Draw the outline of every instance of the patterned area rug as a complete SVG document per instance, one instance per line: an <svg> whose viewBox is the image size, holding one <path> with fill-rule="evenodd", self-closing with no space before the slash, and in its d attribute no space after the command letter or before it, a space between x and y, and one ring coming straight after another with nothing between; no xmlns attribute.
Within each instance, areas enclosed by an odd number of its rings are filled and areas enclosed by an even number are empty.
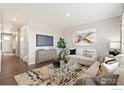
<svg viewBox="0 0 124 93"><path fill-rule="evenodd" d="M29 71L26 72L15 76L15 79L18 85L71 85L75 84L75 83L80 75L83 73L84 73L84 71L88 68L85 66L81 66L77 68L73 68L75 67L69 69L65 69L68 71L57 71L57 73L55 73L55 71L51 69L47 66L43 66L45 67L42 67Z"/></svg>

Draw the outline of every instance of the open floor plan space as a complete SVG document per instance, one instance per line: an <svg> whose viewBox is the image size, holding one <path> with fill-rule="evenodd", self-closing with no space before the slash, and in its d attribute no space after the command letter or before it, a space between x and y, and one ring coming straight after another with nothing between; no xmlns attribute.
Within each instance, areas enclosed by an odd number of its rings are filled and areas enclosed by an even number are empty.
<svg viewBox="0 0 124 93"><path fill-rule="evenodd" d="M70 85L79 86L83 86L88 85L99 86L106 85L113 86L124 85L124 3L10 3L0 3L0 85L25 85L29 86L48 85L55 86L53 85L62 86Z"/></svg>

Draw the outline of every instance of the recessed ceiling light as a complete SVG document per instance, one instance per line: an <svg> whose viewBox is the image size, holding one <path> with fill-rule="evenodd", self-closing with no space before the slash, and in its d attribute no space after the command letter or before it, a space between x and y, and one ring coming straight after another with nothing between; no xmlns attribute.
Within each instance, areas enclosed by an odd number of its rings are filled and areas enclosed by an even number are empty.
<svg viewBox="0 0 124 93"><path fill-rule="evenodd" d="M67 13L66 16L69 17L70 15L70 13Z"/></svg>

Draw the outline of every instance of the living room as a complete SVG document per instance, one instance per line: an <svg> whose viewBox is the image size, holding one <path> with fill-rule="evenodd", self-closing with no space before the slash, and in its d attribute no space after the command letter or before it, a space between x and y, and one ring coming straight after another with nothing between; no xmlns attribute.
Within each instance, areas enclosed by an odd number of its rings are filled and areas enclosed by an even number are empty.
<svg viewBox="0 0 124 93"><path fill-rule="evenodd" d="M102 70L108 71L107 74L113 73L117 69L118 71L119 66L117 60L115 62L115 57L122 56L123 51L124 47L122 43L123 42L122 35L123 27L122 29L123 21L123 4L122 3L118 4L0 4L0 7L2 19L1 24L4 25L8 22L9 24L9 20L6 21L7 18L10 19L16 16L16 20L15 24L22 24L18 28L20 32L20 53L19 55L20 59L26 62L27 66L31 66L35 64L41 64L50 61L51 63L46 67L46 66L34 69L30 71L24 71L14 74L13 77L18 85L75 85L75 83L78 85L102 85L102 82L93 83L93 78L96 78L96 75L100 66L104 65L103 66ZM108 61L108 59L113 61L111 68L104 67L105 60ZM112 82L104 85L123 85L124 83L121 79L118 83L110 80ZM109 54L111 49L119 52L113 56ZM75 74L76 79L71 78L73 75L67 78L70 78L68 79L63 76L70 76L67 74ZM42 74L48 74L43 81L42 79ZM109 75L109 79L115 80L115 78L110 78L116 76ZM60 65L57 67L57 72L52 66ZM32 79L29 79L34 77L37 76L36 80L32 81ZM121 72L116 71L116 73L124 73L121 68ZM51 72L58 73L54 75L56 76L51 75ZM117 45L110 46L114 43ZM85 83L83 82L82 78L84 78ZM46 71L50 70L50 74ZM73 70L78 72L73 73ZM120 74L121 78L118 79L124 78ZM8 24L11 25L16 26L18 25ZM65 62L62 61L67 61L67 65ZM69 81L63 81L67 79ZM0 29L4 32L5 34L4 30ZM71 64L69 63L71 60ZM50 81L51 79L52 77L52 81ZM112 53L113 55L113 50ZM40 82L39 80L40 77Z"/></svg>

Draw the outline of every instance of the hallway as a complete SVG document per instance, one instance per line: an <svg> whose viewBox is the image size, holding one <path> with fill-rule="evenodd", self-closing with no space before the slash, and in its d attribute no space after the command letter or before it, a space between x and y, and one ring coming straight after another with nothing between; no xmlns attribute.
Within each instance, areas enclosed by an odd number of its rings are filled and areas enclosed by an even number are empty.
<svg viewBox="0 0 124 93"><path fill-rule="evenodd" d="M14 55L6 55L2 56L2 70L1 68L2 71L0 73L0 85L16 85L16 83L14 79L14 76L21 73L25 72L25 71L39 67L40 67L49 63L50 62L45 62L45 64L44 63L36 65L33 65L29 66L19 58Z"/></svg>

